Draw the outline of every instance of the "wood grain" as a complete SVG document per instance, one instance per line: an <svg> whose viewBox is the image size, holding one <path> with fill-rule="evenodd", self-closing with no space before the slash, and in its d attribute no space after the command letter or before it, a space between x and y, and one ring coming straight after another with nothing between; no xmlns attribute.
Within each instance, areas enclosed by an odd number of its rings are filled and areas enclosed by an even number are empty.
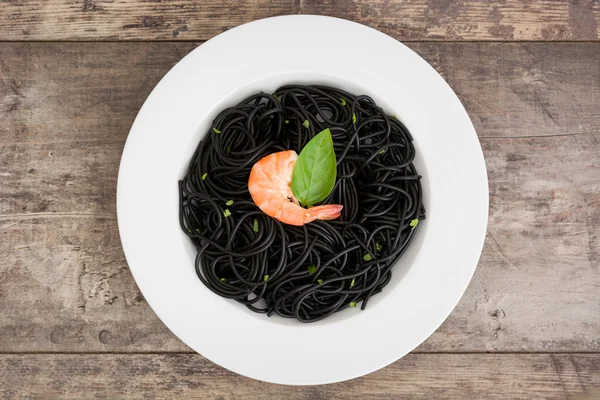
<svg viewBox="0 0 600 400"><path fill-rule="evenodd" d="M444 399L453 400L500 399L593 399L600 388L600 355L563 354L557 355L482 355L412 354L386 368L364 377L337 384L307 387L274 385L245 378L223 369L197 355L172 354L168 355L0 355L1 399L95 398L100 399L269 399L277 398L294 399Z"/></svg>
<svg viewBox="0 0 600 400"><path fill-rule="evenodd" d="M188 43L1 43L0 54L0 236L0 352L59 351L188 351L152 313L130 277L120 246L115 215L115 187L121 149L136 112L158 79L196 44ZM410 46L435 66L456 91L470 113L482 142L490 181L490 223L485 247L477 273L461 302L442 327L419 348L419 352L544 351L600 351L600 139L600 114L597 107L600 96L600 43L565 44L414 43Z"/></svg>
<svg viewBox="0 0 600 400"><path fill-rule="evenodd" d="M0 44L0 146L25 143L36 144L73 144L93 141L123 143L137 111L154 86L171 67L200 43L131 43L4 43ZM600 113L597 106L600 95L600 53L598 44L542 43L506 44L494 43L409 43L411 47L427 60L451 85L467 109L481 137L516 137L600 133Z"/></svg>
<svg viewBox="0 0 600 400"><path fill-rule="evenodd" d="M0 262L0 351L190 351L155 316L132 279L121 248L115 216L96 216L76 214L45 213L37 216L0 220L0 254L5 255Z"/></svg>
<svg viewBox="0 0 600 400"><path fill-rule="evenodd" d="M0 40L206 40L235 26L261 18L289 14L313 14L334 16L351 20L371 26L401 40L487 40L494 41L517 40L597 40L600 35L600 3L596 0L485 0L463 1L441 0L371 0L367 1L347 0L249 0L235 1L207 0L192 2L183 0L163 1L126 0L117 2L109 0L21 0L0 2Z"/></svg>

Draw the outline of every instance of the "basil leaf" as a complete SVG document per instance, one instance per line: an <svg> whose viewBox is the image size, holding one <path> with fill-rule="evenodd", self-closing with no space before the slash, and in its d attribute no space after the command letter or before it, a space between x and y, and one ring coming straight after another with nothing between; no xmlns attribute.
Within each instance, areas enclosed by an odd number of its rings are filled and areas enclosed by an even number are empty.
<svg viewBox="0 0 600 400"><path fill-rule="evenodd" d="M291 188L294 195L299 202L305 206L311 206L325 199L333 189L336 179L336 157L334 151L330 129L325 129L308 142L301 152L295 164L292 176Z"/></svg>

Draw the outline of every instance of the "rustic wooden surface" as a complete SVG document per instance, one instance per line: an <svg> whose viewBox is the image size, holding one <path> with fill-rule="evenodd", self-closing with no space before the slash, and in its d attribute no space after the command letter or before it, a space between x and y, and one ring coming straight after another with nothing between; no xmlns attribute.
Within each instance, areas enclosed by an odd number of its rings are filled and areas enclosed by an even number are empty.
<svg viewBox="0 0 600 400"><path fill-rule="evenodd" d="M206 40L237 25L266 17L289 14L307 14L328 15L348 19L371 26L403 41L412 40L597 40L600 35L600 3L596 0L475 0L468 1L450 0L371 0L367 1L349 0L205 0L194 2L183 0L123 0L2 0L0 4L0 40L132 40Z"/></svg>
<svg viewBox="0 0 600 400"><path fill-rule="evenodd" d="M165 2L55 1L0 1L0 399L41 398L224 398L320 398L578 399L600 391L600 54L598 1L380 1L358 2L272 1L260 8L261 1L187 3L179 0ZM115 209L116 181L120 156L131 123L142 103L161 76L200 42L27 42L31 40L203 40L233 26L259 17L289 13L333 14L366 23L404 40L436 40L408 44L440 72L460 97L474 123L485 154L490 184L490 214L487 238L477 272L458 306L439 330L409 356L372 375L341 384L304 388L276 386L249 380L226 371L195 354L170 333L151 311L130 275L119 242ZM552 41L518 43L514 40Z"/></svg>
<svg viewBox="0 0 600 400"><path fill-rule="evenodd" d="M273 385L236 375L194 354L116 355L89 354L69 355L0 355L0 382L11 383L0 387L0 398L18 398L19 394L25 392L36 398L56 398L68 393L70 398L81 399L261 399L317 400L324 399L436 399L453 400L476 399L497 400L516 399L599 399L594 387L600 380L600 356L585 354L443 354L435 355L411 354L390 366L365 377L337 384L306 387Z"/></svg>
<svg viewBox="0 0 600 400"><path fill-rule="evenodd" d="M0 259L0 305L4 318L0 330L0 351L188 351L151 313L129 274L119 242L115 209L115 190L120 154L131 123L142 102L160 77L196 44L186 43L84 43L76 44L20 43L0 45L3 74L1 111L3 123L0 186L0 225L5 239L0 242L0 252L9 256ZM490 179L490 212L488 238L474 280L454 313L438 331L419 348L423 351L600 351L600 139L600 43L564 44L414 43L410 46L435 66L450 83L465 104L481 138Z"/></svg>

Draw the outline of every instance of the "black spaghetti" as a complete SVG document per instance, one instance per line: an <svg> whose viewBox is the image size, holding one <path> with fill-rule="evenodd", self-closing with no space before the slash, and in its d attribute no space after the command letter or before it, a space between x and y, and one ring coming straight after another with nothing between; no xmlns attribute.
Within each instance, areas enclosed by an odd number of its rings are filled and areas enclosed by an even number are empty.
<svg viewBox="0 0 600 400"><path fill-rule="evenodd" d="M420 178L413 164L415 152L410 133L396 117L387 115L367 95L356 96L334 87L290 85L279 88L274 94L258 93L223 111L216 117L210 130L199 144L192 158L186 175L180 182L180 225L198 250L195 265L198 277L208 289L220 296L236 300L256 312L296 319L303 322L315 322L347 307L366 306L370 297L380 292L390 281L393 267L409 246L417 231L419 221L425 219ZM252 165L270 153L291 149L299 153L307 142L325 128L330 128L337 160L337 179L333 192L320 204L340 204L344 206L340 219L325 221L318 220L299 227L285 224L263 213L253 202L248 190L248 179Z"/></svg>

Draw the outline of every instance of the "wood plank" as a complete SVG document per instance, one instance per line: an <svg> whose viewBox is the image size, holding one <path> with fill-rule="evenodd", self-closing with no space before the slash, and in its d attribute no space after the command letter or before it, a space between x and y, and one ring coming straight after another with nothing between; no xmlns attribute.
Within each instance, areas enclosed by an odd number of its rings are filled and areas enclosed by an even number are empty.
<svg viewBox="0 0 600 400"><path fill-rule="evenodd" d="M137 111L154 86L171 67L199 44L195 43L0 43L0 145L24 143L41 144L94 141L123 143ZM557 135L600 132L600 113L597 106L600 95L600 44L538 43L511 44L489 43L410 43L410 47L432 64L451 85L467 109L481 137L512 137Z"/></svg>
<svg viewBox="0 0 600 400"><path fill-rule="evenodd" d="M115 214L115 189L120 153L130 125L141 103L161 76L195 44L187 43L62 43L0 43L0 119L0 255L0 291L0 351L188 351L153 315L133 282L120 249ZM600 241L600 113L596 110L600 92L600 44L535 44L415 43L410 45L432 63L456 90L471 115L483 144L490 182L490 226L479 269L461 302L441 328L417 350L422 351L600 351L600 308Z"/></svg>
<svg viewBox="0 0 600 400"><path fill-rule="evenodd" d="M600 388L600 355L563 354L557 355L542 354L534 355L484 355L412 354L381 370L361 378L337 384L314 386L293 386L275 385L248 379L225 370L197 355L185 354L154 355L0 355L0 379L3 383L0 394L5 399L92 398L145 399L271 399L275 398L298 399L446 399L451 400L500 399L552 399L593 398Z"/></svg>
<svg viewBox="0 0 600 400"><path fill-rule="evenodd" d="M13 215L28 215L32 213L40 215L56 213L75 215L104 215L115 216L116 193L115 188L119 165L119 160L123 145L122 141L86 141L79 143L67 144L61 143L16 145L2 145L0 161L2 189L0 189L0 216Z"/></svg>
<svg viewBox="0 0 600 400"><path fill-rule="evenodd" d="M115 216L93 216L74 213L46 213L0 221L0 287L0 351L189 351L160 321L151 310L136 285L127 266L122 250Z"/></svg>
<svg viewBox="0 0 600 400"><path fill-rule="evenodd" d="M595 0L559 1L545 0L477 0L465 2L430 0L372 0L360 2L355 0L251 0L235 1L207 0L199 2L188 2L183 0L159 1L61 0L44 1L36 0L0 1L0 40L206 40L235 26L261 18L289 14L309 14L328 15L351 20L371 26L401 40L487 40L494 41L517 40L598 40L600 33L600 4Z"/></svg>
<svg viewBox="0 0 600 400"><path fill-rule="evenodd" d="M48 144L80 143L93 141L105 143L109 141L123 144L137 112L152 89L171 67L199 44L195 43L68 43L0 43L0 146L17 143Z"/></svg>
<svg viewBox="0 0 600 400"><path fill-rule="evenodd" d="M600 96L600 47L596 44L553 43L503 44L481 43L477 44L449 43L442 46L436 43L410 43L409 46L427 60L446 80L456 93L466 108L480 137L520 137L596 133L600 132L600 111L598 107Z"/></svg>

